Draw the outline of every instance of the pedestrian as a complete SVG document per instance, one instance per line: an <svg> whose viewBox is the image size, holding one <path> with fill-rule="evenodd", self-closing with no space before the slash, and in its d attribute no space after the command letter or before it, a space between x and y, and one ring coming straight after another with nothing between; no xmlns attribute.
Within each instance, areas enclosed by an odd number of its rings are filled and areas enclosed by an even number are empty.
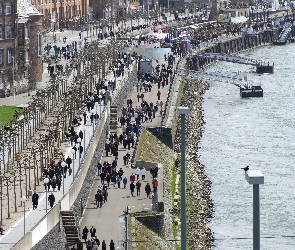
<svg viewBox="0 0 295 250"><path fill-rule="evenodd" d="M98 199L100 209L101 208L103 203L103 197L102 192L99 192Z"/></svg>
<svg viewBox="0 0 295 250"><path fill-rule="evenodd" d="M160 100L161 92L158 90L157 94L158 100Z"/></svg>
<svg viewBox="0 0 295 250"><path fill-rule="evenodd" d="M95 237L96 231L96 229L92 226L90 230L91 237Z"/></svg>
<svg viewBox="0 0 295 250"><path fill-rule="evenodd" d="M137 194L138 197L140 195L140 191L141 185L140 181L138 180L136 184Z"/></svg>
<svg viewBox="0 0 295 250"><path fill-rule="evenodd" d="M137 178L137 180L139 180L139 176L141 171L140 170L138 166L135 171L135 174Z"/></svg>
<svg viewBox="0 0 295 250"><path fill-rule="evenodd" d="M137 95L138 103L139 101L141 97L141 96L139 93Z"/></svg>
<svg viewBox="0 0 295 250"><path fill-rule="evenodd" d="M106 244L104 239L102 242L102 250L106 250Z"/></svg>
<svg viewBox="0 0 295 250"><path fill-rule="evenodd" d="M109 247L110 245L110 250L115 250L115 244L113 240L111 240L110 244Z"/></svg>
<svg viewBox="0 0 295 250"><path fill-rule="evenodd" d="M158 184L157 178L154 178L152 182L153 188L155 190L153 190L155 194L157 192L157 188Z"/></svg>
<svg viewBox="0 0 295 250"><path fill-rule="evenodd" d="M147 199L148 198L151 192L151 188L148 182L145 187L145 191L147 195Z"/></svg>
<svg viewBox="0 0 295 250"><path fill-rule="evenodd" d="M48 201L51 208L52 208L55 201L55 197L52 192L51 193L48 197Z"/></svg>
<svg viewBox="0 0 295 250"><path fill-rule="evenodd" d="M68 165L68 169L70 169L72 162L72 160L70 156L68 156L67 160L66 158L66 162ZM67 170L66 168L64 174L65 174L65 178L66 178Z"/></svg>
<svg viewBox="0 0 295 250"><path fill-rule="evenodd" d="M123 180L124 188L125 190L126 188L127 182L127 178L125 176Z"/></svg>
<svg viewBox="0 0 295 250"><path fill-rule="evenodd" d="M122 178L118 175L116 179L117 185L117 186L120 190L120 185Z"/></svg>
<svg viewBox="0 0 295 250"><path fill-rule="evenodd" d="M71 176L72 172L72 168L70 166L69 168L69 176Z"/></svg>
<svg viewBox="0 0 295 250"><path fill-rule="evenodd" d="M34 189L34 194L32 196L33 210L36 209L37 209L39 196Z"/></svg>
<svg viewBox="0 0 295 250"><path fill-rule="evenodd" d="M146 170L144 166L141 170L142 180L145 180Z"/></svg>
<svg viewBox="0 0 295 250"><path fill-rule="evenodd" d="M99 191L97 191L97 193L95 195L96 206L98 209L99 203Z"/></svg>
<svg viewBox="0 0 295 250"><path fill-rule="evenodd" d="M83 238L86 244L86 240L88 239L88 234L89 230L88 230L87 226L85 226L82 232L82 240Z"/></svg>
<svg viewBox="0 0 295 250"><path fill-rule="evenodd" d="M132 197L134 192L135 186L133 182L130 183L130 189Z"/></svg>

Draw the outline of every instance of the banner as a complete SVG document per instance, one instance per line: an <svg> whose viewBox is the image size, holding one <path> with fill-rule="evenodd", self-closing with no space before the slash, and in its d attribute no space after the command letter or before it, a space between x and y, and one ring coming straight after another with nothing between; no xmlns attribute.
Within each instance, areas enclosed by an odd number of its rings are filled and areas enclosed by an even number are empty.
<svg viewBox="0 0 295 250"><path fill-rule="evenodd" d="M52 22L56 22L56 13L57 12L53 11L51 16L51 20Z"/></svg>

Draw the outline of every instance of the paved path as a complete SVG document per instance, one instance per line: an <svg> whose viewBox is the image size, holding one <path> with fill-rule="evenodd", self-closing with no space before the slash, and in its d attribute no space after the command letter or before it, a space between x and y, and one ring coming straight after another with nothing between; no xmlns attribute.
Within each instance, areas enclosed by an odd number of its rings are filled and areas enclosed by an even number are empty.
<svg viewBox="0 0 295 250"><path fill-rule="evenodd" d="M24 221L23 215L13 223L13 220L11 227L5 227L4 235L0 235L0 249L9 249L15 244L23 237L24 233ZM26 204L26 227L25 232L30 231L46 214L46 191L38 192L40 198L39 199L39 204L37 209L33 211L32 206L31 197L28 198ZM72 165L73 171L72 175L64 179L64 188L66 194L72 184L73 180L73 174L77 174L79 164L78 155L77 153L77 158ZM87 147L93 134L93 125L87 122L86 126L85 137L85 145L87 149ZM59 202L63 195L63 187L62 185L60 191L53 192L56 200L55 204ZM68 155L73 158L70 152L72 147L68 144L64 153L66 158ZM109 80L113 80L114 76L111 74L106 78ZM122 81L122 77L117 78L118 84ZM75 129L78 131L81 129L82 125ZM83 140L82 141L82 145L85 149ZM102 113L104 108L102 104ZM25 207L20 207L19 209L23 209ZM50 194L52 190L47 193ZM82 162L83 154L81 160ZM49 211L49 205L48 208Z"/></svg>
<svg viewBox="0 0 295 250"><path fill-rule="evenodd" d="M131 209L131 212L137 212L155 208L152 203L152 199L147 198L144 189L147 182L149 182L152 187L151 180L152 182L151 174L147 171L146 178L142 183L140 196L133 197L130 195L129 184L130 184L129 177L135 171L129 166L125 166L123 160L123 156L128 152L132 154L133 149L130 150L124 149L122 145L119 145L118 166L117 170L122 167L124 172L123 179L126 175L128 181L126 190L122 187L119 189L111 185L107 192L109 193L108 200L103 206L102 208L96 208L95 205L94 197L98 189L101 185L101 181L99 176L96 176L90 195L85 212L80 224L81 231L86 226L90 229L93 225L97 231L96 235L100 241L105 240L108 245L112 238L117 246L123 247L123 243L125 239L125 229L124 214L123 212L128 205ZM145 99L148 103L152 102L156 104L157 98L156 94L158 90L157 84L154 84L151 91L152 92L144 93ZM160 126L161 122L161 116L158 112L152 122L143 123L142 125L148 127L153 127ZM136 88L129 96L133 102L133 107L140 106L140 102L138 102ZM164 103L163 107L165 106L165 102L167 98L167 91L170 85L168 85L160 89L162 93L161 99ZM101 163L107 160L110 164L114 160L113 156L106 156L101 159ZM161 169L159 172L159 187L161 186L162 178L161 179L162 171ZM117 132L119 137L122 131L122 128L118 127ZM164 62L163 58L159 60L160 65ZM155 60L152 64L156 65ZM83 249L87 249L85 245Z"/></svg>

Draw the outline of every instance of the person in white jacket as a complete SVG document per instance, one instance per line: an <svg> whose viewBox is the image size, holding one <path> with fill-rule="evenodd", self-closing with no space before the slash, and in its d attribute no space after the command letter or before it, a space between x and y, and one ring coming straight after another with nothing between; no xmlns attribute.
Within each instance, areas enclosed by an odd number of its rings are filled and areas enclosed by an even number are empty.
<svg viewBox="0 0 295 250"><path fill-rule="evenodd" d="M144 167L141 169L142 180L145 180L146 170Z"/></svg>
<svg viewBox="0 0 295 250"><path fill-rule="evenodd" d="M140 171L139 167L138 166L135 170L135 174L137 177L137 181L139 179Z"/></svg>

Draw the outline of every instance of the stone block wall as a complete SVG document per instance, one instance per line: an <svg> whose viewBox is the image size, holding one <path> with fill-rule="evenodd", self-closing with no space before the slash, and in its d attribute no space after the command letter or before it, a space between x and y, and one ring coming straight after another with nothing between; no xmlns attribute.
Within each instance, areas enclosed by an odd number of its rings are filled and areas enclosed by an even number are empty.
<svg viewBox="0 0 295 250"><path fill-rule="evenodd" d="M161 127L155 127L153 128L147 128L147 130L155 136L162 142L167 146L172 149L173 148L173 144L171 130L172 130L171 128Z"/></svg>
<svg viewBox="0 0 295 250"><path fill-rule="evenodd" d="M164 214L162 213L158 214L145 214L147 215L141 214L136 214L135 217L136 219L148 228L157 234L162 237L165 237L165 233L164 218Z"/></svg>

